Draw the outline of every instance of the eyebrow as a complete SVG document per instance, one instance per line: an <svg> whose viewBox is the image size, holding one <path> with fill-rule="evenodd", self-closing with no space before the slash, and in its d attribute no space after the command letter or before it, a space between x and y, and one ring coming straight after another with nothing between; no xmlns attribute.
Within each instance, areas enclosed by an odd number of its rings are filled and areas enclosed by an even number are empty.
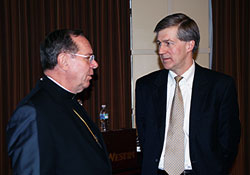
<svg viewBox="0 0 250 175"><path fill-rule="evenodd" d="M167 40L159 41L161 40L156 40L156 43L163 43L161 42L165 43L170 42L174 42L174 41L170 39L165 39Z"/></svg>
<svg viewBox="0 0 250 175"><path fill-rule="evenodd" d="M164 42L175 42L173 40L169 39L165 40L162 41Z"/></svg>

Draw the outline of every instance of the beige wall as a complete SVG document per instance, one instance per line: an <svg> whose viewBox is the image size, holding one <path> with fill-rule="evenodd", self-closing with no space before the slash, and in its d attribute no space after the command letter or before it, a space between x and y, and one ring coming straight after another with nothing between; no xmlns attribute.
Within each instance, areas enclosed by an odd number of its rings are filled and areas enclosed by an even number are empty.
<svg viewBox="0 0 250 175"><path fill-rule="evenodd" d="M161 69L161 64L156 52L156 44L154 43L155 37L154 28L159 21L164 17L170 14L178 12L185 13L196 21L199 27L200 31L201 38L198 56L196 61L202 66L209 67L209 4L209 0L131 0L132 12L132 23L131 27L132 45L132 95L133 101L132 103L134 112L135 97L134 99L135 92L135 83L138 78L153 71ZM135 125L133 122L133 128Z"/></svg>

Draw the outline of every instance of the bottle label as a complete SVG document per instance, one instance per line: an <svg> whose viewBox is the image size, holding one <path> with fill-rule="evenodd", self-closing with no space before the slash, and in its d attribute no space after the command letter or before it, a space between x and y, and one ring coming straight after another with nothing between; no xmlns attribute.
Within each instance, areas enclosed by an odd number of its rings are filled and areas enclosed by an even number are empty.
<svg viewBox="0 0 250 175"><path fill-rule="evenodd" d="M105 114L100 114L100 119L103 120L105 119Z"/></svg>
<svg viewBox="0 0 250 175"><path fill-rule="evenodd" d="M110 117L108 117L108 113L105 114L105 118L106 120Z"/></svg>

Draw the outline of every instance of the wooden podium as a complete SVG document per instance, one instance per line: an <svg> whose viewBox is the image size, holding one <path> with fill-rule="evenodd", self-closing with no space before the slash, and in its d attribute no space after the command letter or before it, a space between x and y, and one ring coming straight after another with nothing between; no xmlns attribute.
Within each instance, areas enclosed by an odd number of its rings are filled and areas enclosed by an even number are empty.
<svg viewBox="0 0 250 175"><path fill-rule="evenodd" d="M122 129L118 130L115 130L103 132L102 133L109 155L112 164L112 168L113 174L118 175L138 175L140 174L140 170L138 162L137 154L136 149L136 129Z"/></svg>

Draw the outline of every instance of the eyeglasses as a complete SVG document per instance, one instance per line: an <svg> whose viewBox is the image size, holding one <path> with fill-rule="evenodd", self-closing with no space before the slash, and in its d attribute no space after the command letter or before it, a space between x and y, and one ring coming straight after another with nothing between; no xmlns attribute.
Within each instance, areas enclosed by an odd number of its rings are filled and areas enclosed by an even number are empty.
<svg viewBox="0 0 250 175"><path fill-rule="evenodd" d="M79 56L84 58L88 58L90 63L94 60L95 60L95 55L90 55L90 56L79 54L73 54L72 52L72 55Z"/></svg>

